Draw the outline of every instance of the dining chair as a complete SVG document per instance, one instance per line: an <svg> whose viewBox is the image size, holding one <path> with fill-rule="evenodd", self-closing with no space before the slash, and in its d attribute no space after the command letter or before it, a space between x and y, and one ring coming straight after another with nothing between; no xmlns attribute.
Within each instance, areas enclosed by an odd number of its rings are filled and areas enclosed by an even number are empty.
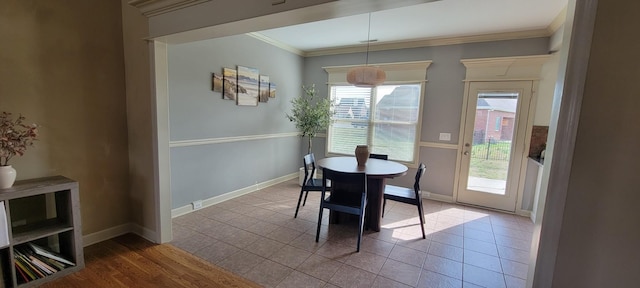
<svg viewBox="0 0 640 288"><path fill-rule="evenodd" d="M315 174L316 169L315 164L315 158L313 153L309 153L303 157L303 165L305 173L304 180L301 189L295 213L294 218L297 218L301 202L302 200L302 207L305 206L307 198L309 191L314 191L318 192L322 191L322 179L314 178L313 177ZM304 193L304 201L302 199Z"/></svg>
<svg viewBox="0 0 640 288"><path fill-rule="evenodd" d="M386 154L375 154L371 153L369 156L369 158L379 159L384 160L388 160L388 155Z"/></svg>
<svg viewBox="0 0 640 288"><path fill-rule="evenodd" d="M357 252L360 252L361 241L363 233L365 212L367 204L367 178L365 173L348 173L336 171L330 169L324 168L322 181L323 185L321 193L320 205L316 236L316 241L318 243L324 208L333 211L340 212L349 214L358 215L359 219L357 247ZM331 195L327 197L326 194L331 188ZM331 181L331 187L328 186L328 181Z"/></svg>
<svg viewBox="0 0 640 288"><path fill-rule="evenodd" d="M426 238L424 227L425 222L424 217L421 193L420 188L420 180L426 170L426 166L421 162L415 176L415 181L413 189L398 186L390 185L385 185L382 218L384 215L387 199L417 206L420 220L423 239L427 239Z"/></svg>

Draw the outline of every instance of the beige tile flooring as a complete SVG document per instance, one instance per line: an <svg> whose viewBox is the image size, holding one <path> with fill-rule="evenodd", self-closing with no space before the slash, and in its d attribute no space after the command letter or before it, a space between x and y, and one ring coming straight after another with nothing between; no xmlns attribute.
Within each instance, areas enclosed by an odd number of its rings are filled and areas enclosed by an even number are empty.
<svg viewBox="0 0 640 288"><path fill-rule="evenodd" d="M357 222L328 225L328 210L324 215L319 243L314 242L318 215L319 192L311 192L305 206L301 208L298 218L293 218L300 187L292 180L178 217L173 220L173 238L172 244L212 263L267 287L524 287L528 268L529 251L533 226L528 218L424 199L427 238L422 240L416 206L388 201L381 232L365 231L360 252L356 254Z"/></svg>

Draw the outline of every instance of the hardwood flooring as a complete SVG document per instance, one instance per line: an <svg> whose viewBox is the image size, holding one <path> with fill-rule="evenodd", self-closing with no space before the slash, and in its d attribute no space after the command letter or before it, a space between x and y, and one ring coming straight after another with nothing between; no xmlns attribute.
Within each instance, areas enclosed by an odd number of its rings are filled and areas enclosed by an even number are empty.
<svg viewBox="0 0 640 288"><path fill-rule="evenodd" d="M119 237L86 247L84 251L86 264L86 268L80 271L48 283L41 287L262 287L254 283L215 266L171 245L160 245L154 244L136 235L128 234Z"/></svg>

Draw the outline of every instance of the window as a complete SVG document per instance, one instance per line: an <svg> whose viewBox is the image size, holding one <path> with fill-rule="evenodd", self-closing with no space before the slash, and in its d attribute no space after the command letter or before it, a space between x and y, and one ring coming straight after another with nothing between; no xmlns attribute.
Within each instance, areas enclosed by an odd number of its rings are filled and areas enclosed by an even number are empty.
<svg viewBox="0 0 640 288"><path fill-rule="evenodd" d="M498 116L499 117L496 117L495 125L495 129L493 130L497 131L500 131L502 124L502 117Z"/></svg>
<svg viewBox="0 0 640 288"><path fill-rule="evenodd" d="M349 85L330 85L330 96L334 103L335 113L329 129L327 144L329 153L353 155L356 145L368 144L371 153L385 154L389 155L389 159L407 162L415 162L419 119L421 114L421 83L405 83L396 85L383 85L373 88L362 88Z"/></svg>

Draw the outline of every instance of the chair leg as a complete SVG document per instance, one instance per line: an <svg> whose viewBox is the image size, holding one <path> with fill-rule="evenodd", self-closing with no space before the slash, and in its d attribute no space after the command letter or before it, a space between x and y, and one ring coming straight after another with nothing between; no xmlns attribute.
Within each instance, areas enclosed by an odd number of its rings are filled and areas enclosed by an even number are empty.
<svg viewBox="0 0 640 288"><path fill-rule="evenodd" d="M305 206L307 198L309 191L306 191L303 203L302 205Z"/></svg>
<svg viewBox="0 0 640 288"><path fill-rule="evenodd" d="M321 202L320 208L317 227L315 242L319 242L319 235L321 226L323 210L324 209ZM321 200L322 202L322 199Z"/></svg>
<svg viewBox="0 0 640 288"><path fill-rule="evenodd" d="M386 209L386 204L387 200L386 197L383 201L383 207L382 214L382 218L384 218L384 214Z"/></svg>
<svg viewBox="0 0 640 288"><path fill-rule="evenodd" d="M423 208L421 199L418 199L418 203L416 203L418 208L420 222L421 224L421 229L423 237L423 239L426 239L426 236L424 228L425 221L424 216L424 210Z"/></svg>
<svg viewBox="0 0 640 288"><path fill-rule="evenodd" d="M297 218L298 210L299 212L300 205L304 191L304 190L301 189L299 197L297 204L297 205L295 213L294 218Z"/></svg>
<svg viewBox="0 0 640 288"><path fill-rule="evenodd" d="M361 208L359 220L359 232L358 237L357 248L356 252L358 252L360 251L361 241L363 233L364 223L366 207L366 199L363 199L361 202Z"/></svg>

